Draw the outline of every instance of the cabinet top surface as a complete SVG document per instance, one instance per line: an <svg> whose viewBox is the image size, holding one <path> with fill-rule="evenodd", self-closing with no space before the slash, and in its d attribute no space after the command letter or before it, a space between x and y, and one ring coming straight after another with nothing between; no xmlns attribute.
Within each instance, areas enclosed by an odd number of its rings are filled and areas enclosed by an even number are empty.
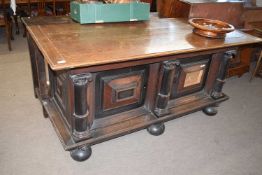
<svg viewBox="0 0 262 175"><path fill-rule="evenodd" d="M111 23L103 24L95 24L81 25L72 21L69 17L47 17L23 18L29 33L32 37L43 54L47 62L53 70L70 69L70 68L83 67L136 60L146 59L163 56L201 51L228 47L262 42L262 40L243 33L238 31L228 33L225 39L209 39L192 33L192 27L185 20L179 19L160 19L153 15L149 21L145 22Z"/></svg>

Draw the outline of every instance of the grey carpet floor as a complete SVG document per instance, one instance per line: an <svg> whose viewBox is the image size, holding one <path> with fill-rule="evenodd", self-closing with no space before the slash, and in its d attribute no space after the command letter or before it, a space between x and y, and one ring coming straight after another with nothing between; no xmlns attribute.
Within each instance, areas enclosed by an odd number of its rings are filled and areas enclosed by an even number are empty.
<svg viewBox="0 0 262 175"><path fill-rule="evenodd" d="M220 105L218 114L212 117L204 115L201 111L166 123L166 132L159 137L151 136L144 130L106 142L93 146L93 154L89 160L81 163L76 162L71 159L68 152L64 151L48 119L43 118L40 103L33 97L33 93L29 59L26 40L20 36L16 36L16 40L12 42L14 50L9 53L0 31L0 175L78 175L82 174L95 175L111 174L118 175L198 175L262 175L262 80L257 78L252 83L248 83L249 73L240 78L230 78L225 85L224 92L231 96L229 100Z"/></svg>

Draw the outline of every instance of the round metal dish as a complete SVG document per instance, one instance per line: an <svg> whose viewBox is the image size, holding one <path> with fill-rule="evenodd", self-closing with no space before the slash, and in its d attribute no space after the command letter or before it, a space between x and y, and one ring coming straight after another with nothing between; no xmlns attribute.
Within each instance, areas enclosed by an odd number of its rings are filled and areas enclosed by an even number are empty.
<svg viewBox="0 0 262 175"><path fill-rule="evenodd" d="M225 38L227 32L228 33L234 31L235 27L230 24L217 20L208 19L202 18L193 18L189 20L189 23L194 27L193 32L199 35L211 38Z"/></svg>

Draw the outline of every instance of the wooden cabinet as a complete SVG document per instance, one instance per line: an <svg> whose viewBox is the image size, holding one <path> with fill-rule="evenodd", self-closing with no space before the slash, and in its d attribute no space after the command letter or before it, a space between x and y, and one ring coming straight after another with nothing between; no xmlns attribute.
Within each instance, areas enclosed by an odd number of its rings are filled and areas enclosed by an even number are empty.
<svg viewBox="0 0 262 175"><path fill-rule="evenodd" d="M192 33L192 29L185 21L177 19L159 19L153 16L149 22L83 25L81 25L65 17L38 17L24 20L28 30L28 39L35 96L39 99L43 107L45 117L49 117L65 150L69 151L73 159L79 161L86 160L91 154L91 146L98 143L134 132L146 128L150 134L157 136L162 134L165 129L164 122L201 110L208 115L215 115L217 104L229 98L222 92L229 61L232 57L232 50L236 49L241 45L254 45L262 42L241 32L235 31L224 40L210 40Z"/></svg>

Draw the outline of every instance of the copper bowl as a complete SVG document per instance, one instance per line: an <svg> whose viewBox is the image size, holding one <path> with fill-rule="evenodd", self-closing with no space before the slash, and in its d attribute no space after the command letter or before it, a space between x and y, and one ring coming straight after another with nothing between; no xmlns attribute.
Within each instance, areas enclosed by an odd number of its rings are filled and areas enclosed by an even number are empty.
<svg viewBox="0 0 262 175"><path fill-rule="evenodd" d="M228 33L234 31L235 28L232 25L222 21L209 19L201 18L193 18L189 20L189 23L194 27L193 32L199 35L211 38L225 38L227 32Z"/></svg>

